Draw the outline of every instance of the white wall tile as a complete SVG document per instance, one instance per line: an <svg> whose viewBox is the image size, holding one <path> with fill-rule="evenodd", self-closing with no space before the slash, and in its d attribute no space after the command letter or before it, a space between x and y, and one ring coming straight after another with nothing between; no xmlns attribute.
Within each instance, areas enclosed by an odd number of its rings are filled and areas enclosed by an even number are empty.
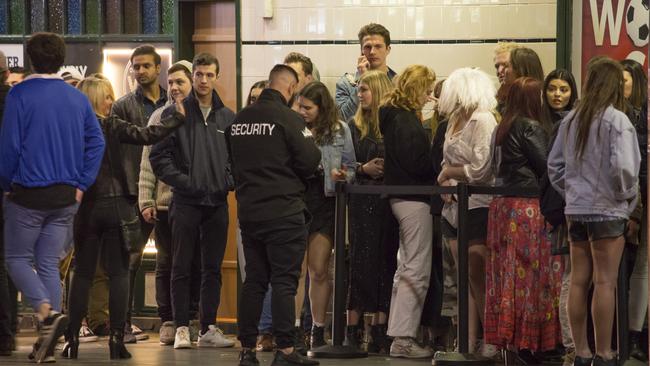
<svg viewBox="0 0 650 366"><path fill-rule="evenodd" d="M405 7L383 7L379 9L377 18L377 22L383 25L390 30L391 34L391 38L398 39L404 39L409 38L405 33L406 9Z"/></svg>

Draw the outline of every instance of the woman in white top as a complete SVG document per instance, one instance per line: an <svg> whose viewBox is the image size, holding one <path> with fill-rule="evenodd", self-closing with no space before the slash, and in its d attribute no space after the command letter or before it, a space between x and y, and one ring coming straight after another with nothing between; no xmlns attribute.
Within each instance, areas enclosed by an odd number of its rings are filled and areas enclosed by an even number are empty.
<svg viewBox="0 0 650 366"><path fill-rule="evenodd" d="M493 132L497 124L492 111L498 105L495 97L496 91L494 85L486 73L477 69L461 68L451 73L443 86L439 104L440 112L450 117L445 137L443 155L442 170L438 177L438 183L443 186L453 186L460 182L491 185L494 181L494 173L491 167L492 150L491 145ZM490 196L474 195L469 198L468 232L469 240L468 258L469 262L469 351L475 352L479 329L479 319L482 321L485 302L485 263L487 255L486 243L488 210L491 200ZM457 206L456 197L443 196L445 203L441 225L443 236L448 239L456 262L458 257L457 226Z"/></svg>

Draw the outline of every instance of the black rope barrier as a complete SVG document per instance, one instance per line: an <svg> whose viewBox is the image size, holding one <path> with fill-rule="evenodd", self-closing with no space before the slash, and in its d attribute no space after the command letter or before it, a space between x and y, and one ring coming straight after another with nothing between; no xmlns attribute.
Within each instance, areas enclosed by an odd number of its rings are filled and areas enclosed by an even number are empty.
<svg viewBox="0 0 650 366"><path fill-rule="evenodd" d="M377 185L357 185L338 182L336 186L336 202L334 247L335 253L332 328L332 344L309 350L309 356L320 358L352 358L367 357L367 353L352 347L343 346L347 290L345 278L345 245L347 196L351 194L393 196L429 196L455 193L458 205L458 247L457 280L458 324L457 331L459 354L463 355L469 353L468 330L469 326L468 313L469 300L468 295L469 284L468 257L468 245L469 239L467 233L469 197L473 195L486 195L520 197L539 197L539 190L530 188L493 186L479 186L460 183L456 186L399 186ZM627 291L618 290L617 295L617 329L619 364L628 358L629 354L627 343ZM488 365L485 359L452 356L438 360L437 365L464 365L475 364ZM619 273L618 289L627 289L627 279L623 271L625 267L623 260Z"/></svg>

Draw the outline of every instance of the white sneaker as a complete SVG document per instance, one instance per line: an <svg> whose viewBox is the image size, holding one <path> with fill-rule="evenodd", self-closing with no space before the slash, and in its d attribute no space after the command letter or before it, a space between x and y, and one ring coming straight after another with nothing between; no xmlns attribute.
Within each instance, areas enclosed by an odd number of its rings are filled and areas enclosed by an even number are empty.
<svg viewBox="0 0 650 366"><path fill-rule="evenodd" d="M159 341L161 345L173 345L175 340L175 323L172 321L165 321L161 326L159 332Z"/></svg>
<svg viewBox="0 0 650 366"><path fill-rule="evenodd" d="M98 341L99 337L95 335L89 327L85 325L82 325L79 331L79 343L83 343L94 342Z"/></svg>
<svg viewBox="0 0 650 366"><path fill-rule="evenodd" d="M393 341L390 348L390 357L409 358L430 358L433 354L432 350L425 348L421 347L413 338L407 337L396 337Z"/></svg>
<svg viewBox="0 0 650 366"><path fill-rule="evenodd" d="M145 333L138 327L136 325L132 324L131 327L132 333L135 337L137 341L148 340L149 338L149 336Z"/></svg>
<svg viewBox="0 0 650 366"><path fill-rule="evenodd" d="M220 329L213 325L209 325L208 331L204 334L199 333L198 341L197 343L198 347L215 347L219 348L234 347L235 342L225 337L223 333Z"/></svg>
<svg viewBox="0 0 650 366"><path fill-rule="evenodd" d="M191 348L191 344L189 330L187 326L181 326L176 329L176 331L174 343L174 349L182 349Z"/></svg>

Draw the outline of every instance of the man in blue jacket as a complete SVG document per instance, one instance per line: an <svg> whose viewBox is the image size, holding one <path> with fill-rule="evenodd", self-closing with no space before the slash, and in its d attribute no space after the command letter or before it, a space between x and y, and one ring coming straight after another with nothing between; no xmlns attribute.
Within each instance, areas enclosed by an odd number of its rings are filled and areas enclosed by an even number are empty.
<svg viewBox="0 0 650 366"><path fill-rule="evenodd" d="M64 82L56 73L63 64L65 56L65 45L62 38L52 33L37 33L28 40L26 49L35 73L11 89L7 97L0 135L0 185L4 193L4 226L5 253L7 269L16 286L35 310L42 324L34 354L36 362L42 362L53 354L54 345L67 326L67 317L59 313L61 307L61 286L58 267L59 259L71 233L73 219L84 192L93 183L98 172L103 154L104 140L97 118L87 98L79 91Z"/></svg>
<svg viewBox="0 0 650 366"><path fill-rule="evenodd" d="M224 132L234 119L234 113L224 105L215 90L215 83L219 73L219 62L212 54L202 53L195 56L193 63L193 91L182 103L185 111L185 121L181 127L166 139L152 147L150 154L150 162L155 175L163 182L171 187L173 192L169 215L172 231L172 254L171 297L174 320L177 326L173 348L191 348L189 330L190 280L192 272L192 260L197 246L201 252L201 280L199 305L201 329L198 341L198 347L232 347L234 342L226 338L215 325L221 286L221 266L225 252L229 219L228 214L227 193L233 187ZM163 118L174 112L175 107L171 106L163 112ZM173 118L182 118L176 113Z"/></svg>

